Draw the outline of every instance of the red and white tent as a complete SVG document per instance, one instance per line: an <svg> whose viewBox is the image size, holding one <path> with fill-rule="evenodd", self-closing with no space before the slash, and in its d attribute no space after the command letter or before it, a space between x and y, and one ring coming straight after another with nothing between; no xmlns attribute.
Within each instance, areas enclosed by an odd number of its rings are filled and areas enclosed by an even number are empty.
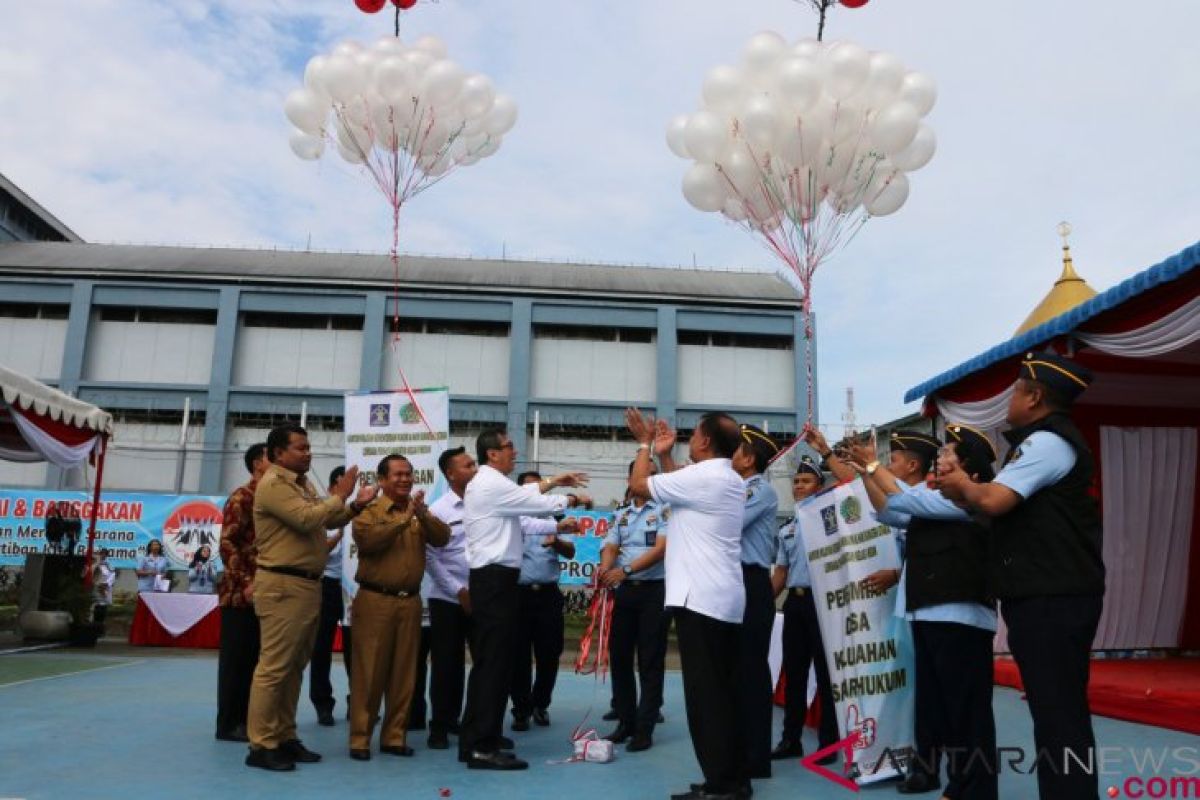
<svg viewBox="0 0 1200 800"><path fill-rule="evenodd" d="M113 416L99 408L0 365L0 459L21 462L46 461L66 469L81 467L90 461L97 467L92 509L99 503L106 447L113 430ZM87 563L91 562L96 520L89 507L84 509L84 516L89 519L87 555ZM85 574L90 582L90 570Z"/></svg>
<svg viewBox="0 0 1200 800"><path fill-rule="evenodd" d="M1094 645L1095 649L1200 648L1200 494L1197 490L1197 469L1200 446L1200 247L1199 243L1074 308L908 391L905 401L924 399L925 415L968 424L996 433L1003 428L1009 396L1025 353L1051 348L1093 369L1095 382L1080 398L1072 413L1098 460L1096 489L1104 517L1104 558L1109 575L1105 610Z"/></svg>

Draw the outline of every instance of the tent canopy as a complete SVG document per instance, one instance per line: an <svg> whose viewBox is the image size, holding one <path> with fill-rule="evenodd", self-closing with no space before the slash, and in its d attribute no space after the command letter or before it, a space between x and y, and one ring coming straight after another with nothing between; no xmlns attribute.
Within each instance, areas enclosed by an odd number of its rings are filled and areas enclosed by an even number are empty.
<svg viewBox="0 0 1200 800"><path fill-rule="evenodd" d="M91 455L102 439L112 436L113 416L98 407L77 399L33 379L0 365L0 458L21 462L49 461L59 467L70 468L81 466Z"/></svg>

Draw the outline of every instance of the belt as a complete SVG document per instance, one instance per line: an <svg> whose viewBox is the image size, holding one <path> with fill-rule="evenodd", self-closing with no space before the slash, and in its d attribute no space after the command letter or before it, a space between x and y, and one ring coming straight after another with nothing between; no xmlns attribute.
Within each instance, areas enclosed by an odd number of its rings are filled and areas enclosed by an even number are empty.
<svg viewBox="0 0 1200 800"><path fill-rule="evenodd" d="M557 588L559 584L556 582L549 582L545 583L541 583L521 584L520 587L524 589L528 589L532 591L540 591L544 589Z"/></svg>
<svg viewBox="0 0 1200 800"><path fill-rule="evenodd" d="M401 598L406 598L416 596L419 590L401 590L388 587L368 581L359 580L357 585L361 588L376 593Z"/></svg>
<svg viewBox="0 0 1200 800"><path fill-rule="evenodd" d="M802 597L806 595L809 591L808 587L793 587L789 589L791 594Z"/></svg>
<svg viewBox="0 0 1200 800"><path fill-rule="evenodd" d="M285 566L267 566L259 564L258 569L274 573L297 577L315 582L320 580L323 576L323 572L312 572L295 567Z"/></svg>

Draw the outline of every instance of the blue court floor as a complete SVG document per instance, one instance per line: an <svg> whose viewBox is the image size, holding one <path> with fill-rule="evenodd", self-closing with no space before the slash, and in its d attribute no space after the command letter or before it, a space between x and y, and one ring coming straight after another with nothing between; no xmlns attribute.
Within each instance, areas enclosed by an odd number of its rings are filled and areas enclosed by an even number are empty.
<svg viewBox="0 0 1200 800"><path fill-rule="evenodd" d="M560 677L550 727L513 735L520 755L532 763L529 771L516 773L471 772L455 761L455 751L429 751L419 731L409 739L418 752L410 759L376 755L369 763L353 762L347 757L345 712L340 703L338 727L318 727L312 707L303 699L299 715L301 736L308 746L326 756L324 762L279 775L243 767L244 745L213 740L216 660L208 654L192 658L163 657L148 649L145 654L119 658L77 651L36 655L38 659L70 658L70 669L80 670L80 658L90 661L86 670L40 678L15 680L26 654L0 656L0 798L285 798L291 800L334 797L493 800L536 798L662 800L700 777L686 733L679 673L668 673L664 724L656 732L654 749L635 755L620 754L613 764L549 764L570 754L569 733L593 701L601 713L607 705L608 687L565 672ZM1137 752L1200 747L1199 737L1097 717L1098 744L1113 751L1106 756L1102 791L1136 772ZM790 762L776 762L775 778L754 783L756 799L804 798L834 800L852 794ZM1000 745L1032 748L1031 725L1024 703L1016 692L998 688L995 703ZM1002 777L1000 796L1003 800L1037 798L1034 777L1008 771ZM863 789L868 798L897 798L892 782ZM335 688L344 696L345 676L335 662ZM806 747L816 746L810 730Z"/></svg>

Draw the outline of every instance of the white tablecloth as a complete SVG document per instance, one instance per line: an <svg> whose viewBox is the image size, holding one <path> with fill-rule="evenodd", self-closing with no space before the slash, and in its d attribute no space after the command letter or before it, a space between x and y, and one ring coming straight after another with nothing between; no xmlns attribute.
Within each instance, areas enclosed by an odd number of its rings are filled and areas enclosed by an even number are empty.
<svg viewBox="0 0 1200 800"><path fill-rule="evenodd" d="M218 597L214 594L167 593L144 592L138 595L161 626L173 636L178 636L194 626L218 606Z"/></svg>

